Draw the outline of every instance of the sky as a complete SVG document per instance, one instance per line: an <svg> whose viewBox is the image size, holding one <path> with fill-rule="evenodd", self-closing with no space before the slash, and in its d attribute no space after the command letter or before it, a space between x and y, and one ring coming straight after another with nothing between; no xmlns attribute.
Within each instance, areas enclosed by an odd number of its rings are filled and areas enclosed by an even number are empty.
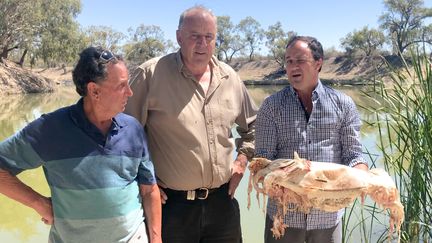
<svg viewBox="0 0 432 243"><path fill-rule="evenodd" d="M257 20L266 31L269 26L280 20L284 31L294 31L298 34L316 37L322 44L325 49L333 47L340 50L340 39L355 30L359 30L365 26L376 29L379 25L378 18L384 11L384 6L382 0L304 0L298 1L286 0L178 0L90 0L82 0L82 9L76 20L84 27L99 25L109 26L116 30L126 34L129 27L135 28L141 24L159 26L164 33L164 37L175 42L175 34L180 14L188 8L198 4L209 8L218 16L226 15L231 17L232 24L237 24L243 19L250 16ZM432 7L432 0L424 0L425 7Z"/></svg>

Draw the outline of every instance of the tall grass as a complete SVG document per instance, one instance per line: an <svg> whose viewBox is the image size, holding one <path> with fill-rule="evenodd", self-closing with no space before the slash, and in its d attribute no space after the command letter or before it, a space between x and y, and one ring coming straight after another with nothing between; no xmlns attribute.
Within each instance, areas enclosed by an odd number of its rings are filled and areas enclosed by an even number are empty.
<svg viewBox="0 0 432 243"><path fill-rule="evenodd" d="M385 168L394 179L400 192L401 201L404 206L405 220L402 226L401 242L432 242L432 128L432 82L431 61L426 53L417 52L413 52L409 65L404 59L404 67L400 69L391 69L389 74L391 81L379 82L374 92L365 94L371 99L375 101L377 106L368 108L376 117L375 121L368 121L370 125L376 126L379 132L378 145L381 155L377 157L382 159ZM371 224L367 227L383 223L375 216L378 209L374 206L365 208L362 216L363 220L358 224ZM361 242L370 242L371 236L365 231L362 235ZM383 235L379 241L384 241L387 236ZM352 215L347 213L346 218ZM349 234L345 232L345 237ZM361 225L357 226L362 229Z"/></svg>

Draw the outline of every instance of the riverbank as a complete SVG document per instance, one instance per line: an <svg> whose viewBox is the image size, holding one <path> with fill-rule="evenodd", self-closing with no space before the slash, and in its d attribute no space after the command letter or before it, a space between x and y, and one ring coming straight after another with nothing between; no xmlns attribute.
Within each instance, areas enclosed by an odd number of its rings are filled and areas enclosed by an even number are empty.
<svg viewBox="0 0 432 243"><path fill-rule="evenodd" d="M391 60L391 56L385 60L379 57L371 58L352 58L344 56L338 56L336 57L329 57L324 60L322 69L320 73L320 78L323 83L330 85L364 85L375 79L380 79L385 77L386 69L385 61L389 61L397 67L399 64ZM259 61L245 62L237 62L232 65L235 70L237 71L244 82L249 85L283 85L288 84L288 82L285 71L280 65L273 60L257 60Z"/></svg>
<svg viewBox="0 0 432 243"><path fill-rule="evenodd" d="M12 62L5 60L0 60L0 95L14 94L21 93L32 93L51 92L55 89L55 84L51 78L46 77L26 68L22 68L18 65Z"/></svg>
<svg viewBox="0 0 432 243"><path fill-rule="evenodd" d="M28 68L22 68L11 62L5 61L5 63L0 63L0 81L4 85L0 85L0 94L32 93L47 92L52 92L58 86L72 84L72 67L60 68L36 68L32 70ZM384 76L386 72L383 67L383 60L380 58L350 58L343 56L325 58L320 74L320 78L323 83L330 85L362 85L367 84L370 80L379 79ZM284 85L288 84L285 71L280 65L273 60L269 59L263 59L252 61L237 61L230 64L238 73L243 81L248 85Z"/></svg>

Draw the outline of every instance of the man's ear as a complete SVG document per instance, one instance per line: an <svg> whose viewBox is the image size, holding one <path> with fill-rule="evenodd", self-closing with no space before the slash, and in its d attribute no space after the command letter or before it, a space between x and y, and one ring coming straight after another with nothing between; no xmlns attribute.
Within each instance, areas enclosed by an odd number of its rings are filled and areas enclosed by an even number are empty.
<svg viewBox="0 0 432 243"><path fill-rule="evenodd" d="M317 66L316 67L317 70L320 71L322 67L323 63L323 59L321 57L316 63Z"/></svg>
<svg viewBox="0 0 432 243"><path fill-rule="evenodd" d="M87 93L91 98L98 99L99 97L99 88L95 82L89 82L87 85Z"/></svg>
<svg viewBox="0 0 432 243"><path fill-rule="evenodd" d="M181 42L182 42L181 38L181 34L179 29L178 31L177 29L176 34L177 43L181 46Z"/></svg>

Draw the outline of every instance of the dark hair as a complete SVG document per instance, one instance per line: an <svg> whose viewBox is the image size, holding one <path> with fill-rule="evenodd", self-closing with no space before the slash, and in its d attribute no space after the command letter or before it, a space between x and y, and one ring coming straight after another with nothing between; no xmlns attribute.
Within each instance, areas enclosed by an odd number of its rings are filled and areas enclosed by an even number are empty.
<svg viewBox="0 0 432 243"><path fill-rule="evenodd" d="M308 47L311 51L313 57L315 61L319 60L320 59L324 59L324 53L323 48L321 44L316 38L308 36L294 36L290 38L287 45L286 44L286 48L290 47L296 43L298 41L302 41L308 44Z"/></svg>
<svg viewBox="0 0 432 243"><path fill-rule="evenodd" d="M306 43L307 43L308 47L311 51L313 57L316 62L320 59L324 59L324 53L323 48L321 44L316 38L308 36L299 36L295 35L289 39L288 43L285 48L288 48L295 44L298 41L302 41ZM321 66L318 71L320 72L322 68Z"/></svg>
<svg viewBox="0 0 432 243"><path fill-rule="evenodd" d="M87 84L90 82L98 82L105 79L107 76L107 64L111 62L112 63L116 63L123 60L121 56L112 54L111 52L100 47L92 47L92 46L83 50L79 55L80 57L72 73L72 77L78 94L83 97L87 95ZM110 58L108 59L101 57L104 52L104 54L108 53Z"/></svg>
<svg viewBox="0 0 432 243"><path fill-rule="evenodd" d="M191 12L195 10L199 10L203 12L207 13L215 19L216 25L217 23L217 18L211 10L201 5L197 5L195 6L190 8L186 10L181 14L179 19L178 30L180 30L181 29L184 22L184 20L189 12Z"/></svg>

